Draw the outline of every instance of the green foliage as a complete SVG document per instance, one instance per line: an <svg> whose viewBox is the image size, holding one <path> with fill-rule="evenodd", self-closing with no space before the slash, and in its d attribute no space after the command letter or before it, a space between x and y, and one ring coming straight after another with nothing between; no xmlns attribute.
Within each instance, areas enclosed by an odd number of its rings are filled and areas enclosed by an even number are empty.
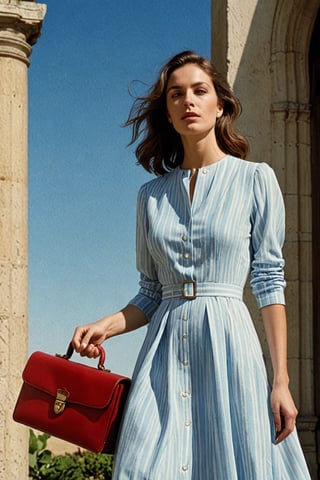
<svg viewBox="0 0 320 480"><path fill-rule="evenodd" d="M60 455L54 456L51 451L47 449L47 441L50 436L46 434L37 435L30 429L29 450L29 480L110 480L111 478L113 463L113 456L104 454L96 454L88 451L83 452L79 451L73 454Z"/></svg>

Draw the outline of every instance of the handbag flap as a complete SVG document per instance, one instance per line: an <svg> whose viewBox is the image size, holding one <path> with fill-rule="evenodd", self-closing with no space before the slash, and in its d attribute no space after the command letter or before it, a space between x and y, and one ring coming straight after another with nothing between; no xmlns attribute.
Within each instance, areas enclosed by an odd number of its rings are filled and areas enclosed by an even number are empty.
<svg viewBox="0 0 320 480"><path fill-rule="evenodd" d="M48 394L55 398L57 394L58 389L66 390L69 394L67 402L97 408L97 409L104 408L111 402L113 395L119 384L124 384L125 387L129 388L131 382L129 378L72 361L66 359L41 352L34 352L30 357L26 365L22 376L24 381L31 386Z"/></svg>

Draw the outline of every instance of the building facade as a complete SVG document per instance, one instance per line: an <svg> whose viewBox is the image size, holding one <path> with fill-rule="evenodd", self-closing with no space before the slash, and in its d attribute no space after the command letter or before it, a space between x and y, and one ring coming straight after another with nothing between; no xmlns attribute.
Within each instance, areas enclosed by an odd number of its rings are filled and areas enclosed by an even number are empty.
<svg viewBox="0 0 320 480"><path fill-rule="evenodd" d="M288 320L288 358L291 388L299 410L298 431L313 478L318 479L319 456L320 374L320 269L320 89L320 0L244 0L212 0L212 59L220 71L224 72L243 106L243 114L239 124L240 131L249 139L251 150L249 158L256 161L265 161L275 169L285 199L287 216L285 250L287 287L286 292ZM253 301L248 293L249 302L265 349L265 342L258 313L254 309Z"/></svg>

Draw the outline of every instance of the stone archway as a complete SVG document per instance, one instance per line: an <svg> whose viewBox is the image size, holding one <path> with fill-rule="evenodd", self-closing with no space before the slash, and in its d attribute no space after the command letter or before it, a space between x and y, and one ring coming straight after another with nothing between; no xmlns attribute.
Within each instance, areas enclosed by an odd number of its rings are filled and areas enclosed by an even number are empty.
<svg viewBox="0 0 320 480"><path fill-rule="evenodd" d="M320 0L275 0L265 1L212 0L212 57L219 70L225 73L236 94L244 106L243 114L239 122L239 128L250 141L250 160L268 162L275 169L286 203L287 221L285 250L287 287L286 292L288 320L288 362L291 389L300 412L298 426L300 438L311 470L312 478L317 478L317 464L316 427L320 413L320 401L315 405L315 389L320 387L320 361L315 362L314 347L320 340L320 303L313 304L313 283L315 277L311 267L320 261L320 253L315 246L320 244L319 225L317 234L315 219L320 206L320 201L315 195L320 196L319 182L312 184L315 173L315 160L311 166L310 91L309 72L309 51L312 33L320 4ZM268 351L255 305L248 297L250 307L267 357ZM314 366L318 367L318 376L314 374ZM316 177L319 181L319 169ZM317 292L320 287L318 279Z"/></svg>
<svg viewBox="0 0 320 480"><path fill-rule="evenodd" d="M320 412L319 397L315 392L319 386L319 359L315 358L315 346L319 341L313 334L315 326L319 340L320 334L318 300L313 303L313 282L317 279L319 288L319 272L315 275L315 262L319 260L319 223L313 220L319 207L319 186L313 185L312 179L316 173L319 179L319 165L316 172L311 162L310 95L309 66L309 48L314 25L320 5L319 0L284 0L278 2L273 21L271 48L271 65L272 87L271 105L272 125L272 157L278 173L283 176L280 179L284 193L288 217L287 224L286 256L289 262L291 296L292 303L291 310L295 311L296 329L291 347L297 355L296 362L301 417L298 425L305 452L315 472L317 463L316 440L316 430ZM314 375L314 366L318 368L318 375ZM319 405L315 408L315 394ZM320 111L318 103L318 116Z"/></svg>

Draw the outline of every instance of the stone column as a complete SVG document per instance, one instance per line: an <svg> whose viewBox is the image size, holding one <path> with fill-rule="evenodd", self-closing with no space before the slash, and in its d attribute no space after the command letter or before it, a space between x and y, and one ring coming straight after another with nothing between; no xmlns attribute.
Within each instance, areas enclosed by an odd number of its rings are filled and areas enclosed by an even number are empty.
<svg viewBox="0 0 320 480"><path fill-rule="evenodd" d="M12 422L12 412L21 384L21 373L27 357L28 339L27 310L27 131L27 73L32 46L38 39L46 9L46 5L39 5L34 2L13 0L0 0L0 433L0 479L28 479L28 429Z"/></svg>

